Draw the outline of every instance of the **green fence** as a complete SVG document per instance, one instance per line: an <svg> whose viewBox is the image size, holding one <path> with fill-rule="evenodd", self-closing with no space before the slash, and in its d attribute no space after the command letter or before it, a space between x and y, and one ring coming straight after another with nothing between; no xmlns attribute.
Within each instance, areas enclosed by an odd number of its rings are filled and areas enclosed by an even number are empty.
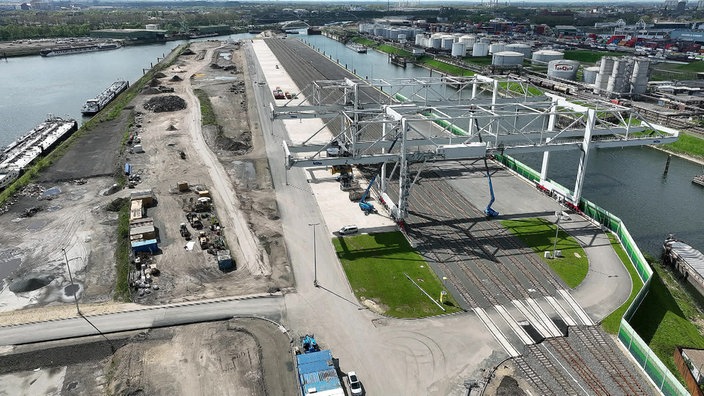
<svg viewBox="0 0 704 396"><path fill-rule="evenodd" d="M645 284L625 313L621 321L618 334L618 338L637 363L664 395L690 395L687 390L667 368L650 348L628 323L646 296L649 290L652 271L621 219L585 199L581 199L578 206L583 213L604 227L614 232L618 237L631 262ZM496 160L533 183L540 180L540 174L526 165L508 156L496 155ZM568 189L556 183L551 181L552 185L564 195L571 195Z"/></svg>

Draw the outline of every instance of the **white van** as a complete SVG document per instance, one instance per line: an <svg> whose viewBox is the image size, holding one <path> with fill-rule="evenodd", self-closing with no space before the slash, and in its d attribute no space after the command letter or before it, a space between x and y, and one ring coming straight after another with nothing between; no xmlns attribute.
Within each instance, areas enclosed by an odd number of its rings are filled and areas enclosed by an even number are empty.
<svg viewBox="0 0 704 396"><path fill-rule="evenodd" d="M347 225L345 226L344 226L338 231L340 235L344 235L357 233L358 231L358 227L355 225Z"/></svg>

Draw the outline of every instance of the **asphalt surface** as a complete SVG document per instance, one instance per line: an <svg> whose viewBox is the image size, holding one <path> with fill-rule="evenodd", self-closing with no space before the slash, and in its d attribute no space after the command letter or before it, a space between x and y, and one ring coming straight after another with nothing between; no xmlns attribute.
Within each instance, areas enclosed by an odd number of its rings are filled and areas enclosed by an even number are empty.
<svg viewBox="0 0 704 396"><path fill-rule="evenodd" d="M0 327L0 345L16 345L86 336L92 336L100 333L107 334L133 330L154 328L227 319L238 316L258 316L277 321L281 321L283 298L279 295L271 296L252 296L258 298L235 298L203 301L191 303L167 305L130 311L98 315L77 316L73 318L11 326Z"/></svg>

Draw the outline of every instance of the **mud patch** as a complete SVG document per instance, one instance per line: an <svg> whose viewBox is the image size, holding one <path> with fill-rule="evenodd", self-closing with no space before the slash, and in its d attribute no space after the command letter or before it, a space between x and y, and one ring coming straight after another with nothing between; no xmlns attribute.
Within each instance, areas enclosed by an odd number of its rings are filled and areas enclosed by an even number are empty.
<svg viewBox="0 0 704 396"><path fill-rule="evenodd" d="M187 105L184 99L178 96L174 95L167 95L152 98L147 101L144 105L144 109L152 111L156 113L163 112L171 112L186 109Z"/></svg>
<svg viewBox="0 0 704 396"><path fill-rule="evenodd" d="M40 276L30 277L18 279L12 282L9 286L10 291L14 293L20 293L33 291L44 287L50 284L54 277L47 275Z"/></svg>

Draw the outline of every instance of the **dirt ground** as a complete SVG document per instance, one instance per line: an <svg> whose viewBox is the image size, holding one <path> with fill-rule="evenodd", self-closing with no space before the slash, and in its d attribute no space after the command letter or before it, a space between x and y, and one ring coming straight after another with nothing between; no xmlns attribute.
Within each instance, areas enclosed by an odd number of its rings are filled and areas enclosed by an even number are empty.
<svg viewBox="0 0 704 396"><path fill-rule="evenodd" d="M145 261L155 269L146 288L133 289L132 297L135 304L149 305L292 289L293 280L283 239L264 146L258 125L256 107L247 98L252 89L243 52L236 43L208 42L191 43L191 51L179 56L117 119L99 123L67 151L39 180L13 199L8 212L0 215L0 277L4 279L0 299L0 321L1 325L75 316L74 293L86 315L135 307L113 301L116 275L115 260L118 214L114 209L116 199L128 199L135 191L151 191L156 203L146 209L146 217L153 219L160 251ZM114 393L127 394L203 394L215 383L222 383L222 389L241 390L253 394L287 394L296 386L292 363L280 357L290 356L288 340L282 344L267 339L263 347L261 337L275 338L270 332L241 331L218 322L150 333L143 339L126 341L115 354L93 351L104 356L97 367L77 358L63 366L54 362L50 372L40 371L6 380L23 390L34 389L27 384L47 384L48 388L33 394L47 393L53 385L76 394ZM203 189L211 199L212 207L199 214L210 242L226 244L237 266L234 271L221 271L213 250L201 249L198 242L199 230L187 225L192 237L189 242L178 231ZM202 91L210 100L218 123L200 128L200 106L193 89ZM138 175L134 188L113 188L126 162L131 164L133 175ZM157 102L183 102L183 108L157 112L144 104L155 98ZM134 138L131 146L120 149L126 132ZM134 264L132 279L138 279L139 266ZM188 182L188 188L180 192L178 184ZM67 260L74 283L70 282Z"/></svg>
<svg viewBox="0 0 704 396"><path fill-rule="evenodd" d="M243 318L227 321L157 329L149 331L112 336L109 344L103 339L93 337L85 340L56 342L22 347L13 353L0 356L0 394L32 395L48 394L94 395L99 394L142 395L198 395L209 394L232 395L298 395L293 368L293 357L288 336L280 332L275 324L264 320Z"/></svg>

